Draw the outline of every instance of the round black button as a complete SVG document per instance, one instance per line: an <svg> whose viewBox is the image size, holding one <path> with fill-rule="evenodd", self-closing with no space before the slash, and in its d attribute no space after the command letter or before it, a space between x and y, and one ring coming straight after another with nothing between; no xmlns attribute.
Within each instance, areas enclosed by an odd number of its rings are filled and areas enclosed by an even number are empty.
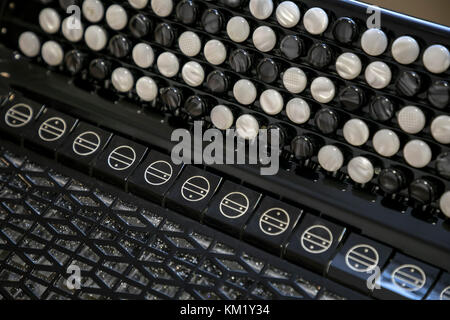
<svg viewBox="0 0 450 320"><path fill-rule="evenodd" d="M403 96L412 97L419 93L422 83L420 76L416 72L412 71L405 71L401 72L397 80L396 85L397 92Z"/></svg>
<svg viewBox="0 0 450 320"><path fill-rule="evenodd" d="M373 120L380 121L384 122L390 119L394 116L395 106L393 102L388 98L383 96L379 96L374 99L370 105L369 110L370 116Z"/></svg>
<svg viewBox="0 0 450 320"><path fill-rule="evenodd" d="M417 179L410 184L409 189L409 193L411 198L418 202L418 203L423 205L431 203L434 200L436 196L436 188L433 183L427 180L423 179Z"/></svg>
<svg viewBox="0 0 450 320"><path fill-rule="evenodd" d="M122 58L128 55L128 54L130 50L130 44L126 37L122 35L115 35L110 39L108 47L110 53L117 58Z"/></svg>
<svg viewBox="0 0 450 320"><path fill-rule="evenodd" d="M234 72L243 73L247 72L250 67L251 63L251 59L247 51L246 51L242 49L236 49L230 54L229 61L230 65Z"/></svg>
<svg viewBox="0 0 450 320"><path fill-rule="evenodd" d="M381 171L378 178L379 185L382 190L388 194L392 194L400 191L405 185L406 179L402 171L393 168L389 168Z"/></svg>
<svg viewBox="0 0 450 320"><path fill-rule="evenodd" d="M196 4L191 0L184 0L180 2L179 3L176 8L176 14L177 18L181 23L186 24L192 24L196 21L198 9Z"/></svg>
<svg viewBox="0 0 450 320"><path fill-rule="evenodd" d="M223 72L217 70L212 72L207 76L206 85L207 87L211 92L221 94L226 92L228 88L228 80L226 76Z"/></svg>
<svg viewBox="0 0 450 320"><path fill-rule="evenodd" d="M297 136L292 140L291 145L291 151L296 159L298 160L303 159L308 159L314 156L316 152L316 147L317 147L314 139L308 136Z"/></svg>
<svg viewBox="0 0 450 320"><path fill-rule="evenodd" d="M202 17L202 24L205 31L212 34L216 34L217 33L221 30L222 26L223 19L219 11L215 9L210 9L206 11L205 11Z"/></svg>
<svg viewBox="0 0 450 320"><path fill-rule="evenodd" d="M341 43L348 44L349 44L355 40L357 36L357 26L355 22L350 18L346 17L342 17L338 19L334 25L333 31L333 35L336 40Z"/></svg>
<svg viewBox="0 0 450 320"><path fill-rule="evenodd" d="M174 41L175 36L172 28L169 24L165 23L161 23L156 26L154 34L155 40L158 44L159 44L166 47L171 47Z"/></svg>
<svg viewBox="0 0 450 320"><path fill-rule="evenodd" d="M278 143L279 149L282 149L284 147L286 138L286 131L280 126L276 124L272 124L267 127L268 132L267 135L268 146L273 147L272 140L272 131L277 130L278 132Z"/></svg>
<svg viewBox="0 0 450 320"><path fill-rule="evenodd" d="M92 77L98 80L103 80L108 77L110 69L110 63L102 59L94 59L96 60L92 60L89 66L89 72Z"/></svg>
<svg viewBox="0 0 450 320"><path fill-rule="evenodd" d="M436 169L439 175L444 178L449 179L450 179L450 153L446 152L448 153L443 153L438 156L436 160Z"/></svg>
<svg viewBox="0 0 450 320"><path fill-rule="evenodd" d="M65 59L64 60L66 68L71 74L75 74L79 73L82 69L84 64L85 55L79 51L77 50L72 50L65 55Z"/></svg>
<svg viewBox="0 0 450 320"><path fill-rule="evenodd" d="M178 116L179 114L179 109L181 105L182 99L182 95L179 89L172 87L168 87L166 88L162 88L160 91L160 96L163 103L167 108L173 115Z"/></svg>
<svg viewBox="0 0 450 320"><path fill-rule="evenodd" d="M265 58L258 64L257 69L258 78L262 81L267 83L271 83L275 81L278 77L279 72L277 64L271 59L269 58Z"/></svg>
<svg viewBox="0 0 450 320"><path fill-rule="evenodd" d="M329 65L332 61L332 52L330 47L326 44L322 43L319 43L312 46L308 53L308 60L311 65L317 68L324 68Z"/></svg>
<svg viewBox="0 0 450 320"><path fill-rule="evenodd" d="M237 8L241 6L243 1L244 0L221 0L222 3L227 6L231 8Z"/></svg>
<svg viewBox="0 0 450 320"><path fill-rule="evenodd" d="M327 108L323 108L316 113L315 119L315 123L319 130L324 134L329 134L333 133L337 130L339 123L337 114L331 109Z"/></svg>
<svg viewBox="0 0 450 320"><path fill-rule="evenodd" d="M436 81L429 87L428 92L428 99L431 104L435 107L441 109L445 108L449 103L450 97L450 86L448 82L446 81Z"/></svg>
<svg viewBox="0 0 450 320"><path fill-rule="evenodd" d="M183 112L184 113L191 119L197 119L204 115L206 107L205 102L198 96L190 96L186 101L184 105L184 109Z"/></svg>
<svg viewBox="0 0 450 320"><path fill-rule="evenodd" d="M292 60L299 58L303 53L304 44L303 40L298 37L299 36L291 35L287 35L281 40L280 45L280 49L282 53L287 59Z"/></svg>
<svg viewBox="0 0 450 320"><path fill-rule="evenodd" d="M340 92L339 97L340 104L341 104L343 108L349 111L354 111L358 109L364 105L365 99L365 94L363 90L359 87L355 86L347 86Z"/></svg>
<svg viewBox="0 0 450 320"><path fill-rule="evenodd" d="M139 38L146 36L150 31L150 19L143 14L140 14L140 13L135 15L130 19L129 24L129 28L131 33L134 37Z"/></svg>

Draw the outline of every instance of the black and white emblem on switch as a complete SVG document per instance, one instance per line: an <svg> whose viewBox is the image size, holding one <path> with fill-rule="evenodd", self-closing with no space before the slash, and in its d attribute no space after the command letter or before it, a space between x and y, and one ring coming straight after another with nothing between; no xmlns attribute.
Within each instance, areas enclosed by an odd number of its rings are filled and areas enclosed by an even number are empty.
<svg viewBox="0 0 450 320"><path fill-rule="evenodd" d="M82 156L88 156L96 152L99 148L101 144L101 140L100 136L96 133L92 131L87 131L77 136L74 141L72 146L73 150L77 155Z"/></svg>
<svg viewBox="0 0 450 320"><path fill-rule="evenodd" d="M208 180L204 177L200 176L194 176L185 181L181 188L181 192L184 199L191 202L195 202L203 200L210 192L210 184Z"/></svg>
<svg viewBox="0 0 450 320"><path fill-rule="evenodd" d="M329 228L322 225L314 225L305 230L301 237L301 244L304 250L310 253L314 254L318 254L322 253L326 251L330 248L333 243L333 235Z"/></svg>
<svg viewBox="0 0 450 320"><path fill-rule="evenodd" d="M7 125L11 127L16 128L22 127L26 125L32 120L33 116L33 110L30 106L23 103L20 103L13 106L6 112L5 117L5 121Z"/></svg>
<svg viewBox="0 0 450 320"><path fill-rule="evenodd" d="M259 224L261 231L270 236L274 236L279 235L285 232L289 226L290 222L290 218L288 213L284 209L278 208L272 208L263 213L264 214L260 217Z"/></svg>
<svg viewBox="0 0 450 320"><path fill-rule="evenodd" d="M379 255L377 250L373 247L369 245L364 244L360 244L353 247L348 251L345 257L345 260L348 267L353 270L360 273L365 272L369 272L376 268L378 264L379 260Z"/></svg>
<svg viewBox="0 0 450 320"><path fill-rule="evenodd" d="M248 197L244 194L240 192L231 192L224 197L221 201L219 206L221 214L226 217L232 219L236 219L246 214L249 208L249 201Z"/></svg>
<svg viewBox="0 0 450 320"><path fill-rule="evenodd" d="M151 185L156 186L162 185L168 182L171 178L173 174L173 169L171 164L166 161L161 160L153 162L149 165L145 171L144 176L146 182Z"/></svg>
<svg viewBox="0 0 450 320"><path fill-rule="evenodd" d="M38 131L39 137L43 140L47 142L50 142L55 141L59 139L66 133L67 125L64 119L63 119L59 117L52 117L47 120L41 124Z"/></svg>
<svg viewBox="0 0 450 320"><path fill-rule="evenodd" d="M125 170L131 167L134 163L136 159L136 153L133 148L129 146L125 145L118 147L111 152L108 158L108 165L114 170L120 171Z"/></svg>
<svg viewBox="0 0 450 320"><path fill-rule="evenodd" d="M410 264L406 264L401 266L394 270L392 274L392 281L395 286L399 288L407 291L411 291L411 292L420 290L424 286L426 282L426 276L424 272L420 267Z"/></svg>

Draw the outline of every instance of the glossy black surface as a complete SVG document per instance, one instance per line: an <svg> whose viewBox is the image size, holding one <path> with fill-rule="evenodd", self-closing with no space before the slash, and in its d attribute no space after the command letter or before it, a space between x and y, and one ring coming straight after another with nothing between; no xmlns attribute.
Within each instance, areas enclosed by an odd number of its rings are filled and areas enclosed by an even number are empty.
<svg viewBox="0 0 450 320"><path fill-rule="evenodd" d="M83 53L78 50L70 50L65 56L64 63L67 70L72 74L76 74L80 72L84 66L85 57L86 57Z"/></svg>
<svg viewBox="0 0 450 320"><path fill-rule="evenodd" d="M202 16L202 24L205 31L209 33L214 34L218 33L222 28L223 20L222 16L218 10L214 9L210 9L206 11L205 11Z"/></svg>
<svg viewBox="0 0 450 320"><path fill-rule="evenodd" d="M366 99L365 98L365 94L363 90L359 87L351 85L350 85L341 90L339 97L340 104L341 104L343 108L349 111L354 111L358 109L364 105Z"/></svg>
<svg viewBox="0 0 450 320"><path fill-rule="evenodd" d="M428 101L435 107L441 109L443 109L449 105L450 95L450 86L448 82L446 81L440 80L435 82L429 87L428 92Z"/></svg>
<svg viewBox="0 0 450 320"><path fill-rule="evenodd" d="M279 72L277 64L273 60L269 58L264 58L266 59L261 60L257 67L257 71L258 77L261 81L268 83L272 83L273 82L278 78Z"/></svg>
<svg viewBox="0 0 450 320"><path fill-rule="evenodd" d="M99 58L91 61L89 67L89 72L92 77L98 80L103 80L108 77L110 70L110 63L107 61L103 59Z"/></svg>
<svg viewBox="0 0 450 320"><path fill-rule="evenodd" d="M186 101L184 104L183 113L190 119L197 119L204 115L205 111L206 105L205 101L200 97L198 96L190 96Z"/></svg>
<svg viewBox="0 0 450 320"><path fill-rule="evenodd" d="M395 193L401 190L405 186L406 180L404 173L401 170L393 168L389 168L387 169L383 169L380 173L378 177L379 187L385 192L389 194Z"/></svg>
<svg viewBox="0 0 450 320"><path fill-rule="evenodd" d="M439 155L436 160L436 169L439 175L447 179L450 179L450 153L446 152Z"/></svg>
<svg viewBox="0 0 450 320"><path fill-rule="evenodd" d="M280 49L282 53L287 59L292 60L299 58L303 53L305 45L304 46L304 42L302 39L295 35L287 35L281 40L280 45Z"/></svg>
<svg viewBox="0 0 450 320"><path fill-rule="evenodd" d="M221 94L226 92L228 88L228 80L225 74L219 70L215 70L208 75L206 81L206 85L209 90L214 93L219 93Z"/></svg>
<svg viewBox="0 0 450 320"><path fill-rule="evenodd" d="M377 96L371 103L369 109L370 117L374 120L383 122L388 120L392 118L394 116L395 108L395 103L388 98L383 96Z"/></svg>
<svg viewBox="0 0 450 320"><path fill-rule="evenodd" d="M178 20L179 21L184 24L188 24L189 25L195 23L195 22L197 18L198 11L198 7L193 1L189 0L184 0L179 2L176 8L176 16Z"/></svg>
<svg viewBox="0 0 450 320"><path fill-rule="evenodd" d="M135 15L130 19L129 24L129 28L131 33L134 37L139 38L146 36L151 30L150 25L150 19L148 18L143 14L140 13Z"/></svg>
<svg viewBox="0 0 450 320"><path fill-rule="evenodd" d="M423 205L431 203L436 197L436 191L437 193L436 187L432 182L424 179L417 179L411 183L409 187L409 191L410 197L420 204Z"/></svg>
<svg viewBox="0 0 450 320"><path fill-rule="evenodd" d="M324 43L318 43L311 47L308 53L308 60L311 65L315 67L320 69L324 68L330 64L332 62L333 56L331 48L326 44Z"/></svg>
<svg viewBox="0 0 450 320"><path fill-rule="evenodd" d="M355 40L358 34L357 31L357 26L354 20L350 18L346 17L340 17L335 23L333 29L333 35L336 40L341 43L345 44L349 44Z"/></svg>
<svg viewBox="0 0 450 320"><path fill-rule="evenodd" d="M235 49L230 55L229 59L229 63L232 69L236 72L240 73L244 73L248 71L251 65L251 59L249 53L243 49Z"/></svg>
<svg viewBox="0 0 450 320"><path fill-rule="evenodd" d="M171 47L173 44L175 38L175 34L173 29L169 24L165 23L161 23L156 26L154 33L154 38L157 43L163 46L167 47Z"/></svg>
<svg viewBox="0 0 450 320"><path fill-rule="evenodd" d="M304 159L308 159L312 157L316 154L317 150L317 143L314 138L312 138L308 136L297 136L292 140L291 145L291 150L294 156L297 160Z"/></svg>
<svg viewBox="0 0 450 320"><path fill-rule="evenodd" d="M172 114L177 115L179 114L179 107L181 106L182 100L182 95L180 91L176 88L172 87L167 87L169 88L162 88L160 91L161 98L163 103Z"/></svg>
<svg viewBox="0 0 450 320"><path fill-rule="evenodd" d="M122 35L114 35L110 40L108 45L108 49L111 54L117 58L122 58L128 55L130 51L130 43L126 37Z"/></svg>
<svg viewBox="0 0 450 320"><path fill-rule="evenodd" d="M314 120L317 127L323 134L329 134L334 133L337 129L339 125L339 121L338 116L335 111L329 108L323 108L316 113L315 118Z"/></svg>
<svg viewBox="0 0 450 320"><path fill-rule="evenodd" d="M404 71L399 74L396 83L396 88L398 93L404 96L408 97L412 97L419 93L422 85L422 81L419 74L413 71Z"/></svg>

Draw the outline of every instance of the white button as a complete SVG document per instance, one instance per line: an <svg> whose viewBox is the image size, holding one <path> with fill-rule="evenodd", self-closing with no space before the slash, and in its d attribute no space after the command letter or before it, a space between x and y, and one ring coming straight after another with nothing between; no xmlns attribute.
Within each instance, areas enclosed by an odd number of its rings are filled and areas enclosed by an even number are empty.
<svg viewBox="0 0 450 320"><path fill-rule="evenodd" d="M106 45L107 41L107 36L106 32L102 27L95 25L91 25L86 29L84 37L86 43L89 48L94 51L99 51L103 49Z"/></svg>
<svg viewBox="0 0 450 320"><path fill-rule="evenodd" d="M434 139L440 143L445 144L450 144L450 116L444 115L440 116L439 116L434 119L431 125L431 133Z"/></svg>
<svg viewBox="0 0 450 320"><path fill-rule="evenodd" d="M262 52L268 52L272 50L275 46L276 44L276 35L274 31L269 27L265 26L262 26L257 28L254 32L252 37L255 48Z"/></svg>
<svg viewBox="0 0 450 320"><path fill-rule="evenodd" d="M367 29L363 34L361 38L361 45L363 50L368 54L372 56L378 56L385 52L387 48L388 44L388 39L386 35L382 30L376 28Z"/></svg>
<svg viewBox="0 0 450 320"><path fill-rule="evenodd" d="M396 61L402 64L410 64L417 60L420 53L420 49L419 45L415 39L409 36L403 36L396 39L393 44L391 51L392 55Z"/></svg>
<svg viewBox="0 0 450 320"><path fill-rule="evenodd" d="M286 113L290 121L297 124L302 124L307 122L310 118L311 113L310 108L307 102L304 100L300 98L292 98L287 104L286 109Z"/></svg>
<svg viewBox="0 0 450 320"><path fill-rule="evenodd" d="M245 41L249 37L250 31L250 27L246 19L242 17L238 16L237 16L230 19L227 24L227 33L230 39L235 42L240 43Z"/></svg>
<svg viewBox="0 0 450 320"><path fill-rule="evenodd" d="M391 130L387 129L382 129L377 132L374 136L372 141L375 151L382 156L387 157L391 157L399 151L400 147L400 141L396 133Z"/></svg>
<svg viewBox="0 0 450 320"><path fill-rule="evenodd" d="M361 61L358 56L352 53L347 52L342 54L337 58L336 63L336 69L339 75L344 79L348 80L352 80L359 76L362 70L362 65Z"/></svg>
<svg viewBox="0 0 450 320"><path fill-rule="evenodd" d="M234 120L234 117L232 112L227 106L221 105L216 105L211 111L210 117L212 122L215 127L221 130L226 130L230 128L233 124Z"/></svg>
<svg viewBox="0 0 450 320"><path fill-rule="evenodd" d="M83 38L84 30L80 20L78 18L74 17L68 17L63 20L62 27L62 32L66 39L72 42L77 42L81 40Z"/></svg>
<svg viewBox="0 0 450 320"><path fill-rule="evenodd" d="M314 79L312 83L311 84L311 93L314 99L319 102L322 103L327 103L333 100L336 91L334 83L329 79L325 77L319 77L315 79Z"/></svg>
<svg viewBox="0 0 450 320"><path fill-rule="evenodd" d="M170 15L173 9L173 1L171 0L151 0L151 7L155 14L159 16L160 17L166 17Z"/></svg>
<svg viewBox="0 0 450 320"><path fill-rule="evenodd" d="M136 83L136 91L138 95L142 100L147 101L153 101L157 96L158 92L158 88L156 84L152 78L144 76L139 79Z"/></svg>
<svg viewBox="0 0 450 320"><path fill-rule="evenodd" d="M204 80L205 75L203 67L198 63L193 61L190 61L185 64L182 69L182 77L186 84L190 85L188 86L196 87L202 84Z"/></svg>
<svg viewBox="0 0 450 320"><path fill-rule="evenodd" d="M57 11L51 8L45 8L40 12L39 17L39 22L40 26L46 33L53 34L57 32L59 30L61 21L59 15Z"/></svg>
<svg viewBox="0 0 450 320"><path fill-rule="evenodd" d="M27 31L21 34L18 41L20 50L22 51L22 53L28 57L34 57L38 55L40 51L40 41L38 37L37 37L35 33Z"/></svg>
<svg viewBox="0 0 450 320"><path fill-rule="evenodd" d="M134 63L138 66L142 68L148 68L153 65L154 59L154 52L151 46L145 43L139 43L133 48L132 55Z"/></svg>
<svg viewBox="0 0 450 320"><path fill-rule="evenodd" d="M127 14L123 7L114 4L109 7L106 12L106 21L109 27L114 30L120 30L126 27L127 26L128 18Z"/></svg>
<svg viewBox="0 0 450 320"><path fill-rule="evenodd" d="M133 76L129 70L125 68L121 67L117 68L113 72L111 77L112 83L115 89L120 92L126 92L130 91L133 87L134 83L134 79Z"/></svg>
<svg viewBox="0 0 450 320"><path fill-rule="evenodd" d="M426 123L426 119L425 115L420 108L412 106L406 106L400 110L397 116L398 123L401 129L407 133L416 134L423 130Z"/></svg>
<svg viewBox="0 0 450 320"><path fill-rule="evenodd" d="M309 33L314 35L318 35L326 31L327 27L328 27L329 21L327 13L323 9L315 7L308 10L305 14L303 19L303 23L305 28Z"/></svg>
<svg viewBox="0 0 450 320"><path fill-rule="evenodd" d="M272 14L273 10L273 4L272 0L250 0L249 7L251 14L257 19L263 20L266 19Z"/></svg>
<svg viewBox="0 0 450 320"><path fill-rule="evenodd" d="M427 166L431 162L432 156L432 152L428 144L420 140L412 140L406 144L403 150L403 154L406 162L411 166L417 168L422 168Z"/></svg>
<svg viewBox="0 0 450 320"><path fill-rule="evenodd" d="M450 64L450 55L449 50L445 47L441 45L433 45L426 49L423 56L423 62L427 70L431 72L436 74L445 72L449 68Z"/></svg>
<svg viewBox="0 0 450 320"><path fill-rule="evenodd" d="M360 146L364 144L368 141L370 133L369 129L366 123L359 119L352 119L347 121L343 128L343 133L344 137L348 143L354 146Z"/></svg>
<svg viewBox="0 0 450 320"><path fill-rule="evenodd" d="M351 179L357 183L363 184L367 183L371 181L374 175L374 168L371 162L367 158L363 157L356 157L349 161L347 168L348 172Z"/></svg>
<svg viewBox="0 0 450 320"><path fill-rule="evenodd" d="M233 90L233 94L235 98L239 103L244 105L248 105L252 104L255 100L257 95L257 92L256 88L252 82L248 80L242 79L235 83Z"/></svg>
<svg viewBox="0 0 450 320"><path fill-rule="evenodd" d="M251 140L252 140L257 137L259 130L259 126L258 122L253 115L245 114L245 115L241 115L236 121L236 132L238 136L244 139Z"/></svg>
<svg viewBox="0 0 450 320"><path fill-rule="evenodd" d="M295 94L303 92L306 87L307 83L307 78L305 74L300 68L292 67L291 67L284 72L283 77L283 84L286 89L290 92Z"/></svg>
<svg viewBox="0 0 450 320"><path fill-rule="evenodd" d="M197 34L193 32L189 31L185 31L185 32L181 34L178 40L179 47L183 54L187 56L191 57L195 56L200 53L201 49L201 41Z"/></svg>
<svg viewBox="0 0 450 320"><path fill-rule="evenodd" d="M136 9L142 9L147 6L148 2L148 0L128 0L129 4Z"/></svg>
<svg viewBox="0 0 450 320"><path fill-rule="evenodd" d="M173 77L178 73L179 69L179 62L177 57L173 54L169 52L165 52L160 55L159 56L157 60L157 66L159 71L163 76L168 77Z"/></svg>
<svg viewBox="0 0 450 320"><path fill-rule="evenodd" d="M376 89L382 89L388 86L391 81L392 77L392 73L389 67L386 63L379 61L371 62L367 67L365 71L365 78L367 83L372 87Z"/></svg>
<svg viewBox="0 0 450 320"><path fill-rule="evenodd" d="M64 54L63 50L59 44L57 42L53 41L48 41L43 44L42 48L41 53L43 59L48 65L52 66L56 66L62 63L63 62Z"/></svg>
<svg viewBox="0 0 450 320"><path fill-rule="evenodd" d="M335 172L339 170L343 166L344 162L344 157L340 149L335 146L331 145L326 145L321 148L318 154L318 161L321 167L325 170L331 172Z"/></svg>
<svg viewBox="0 0 450 320"><path fill-rule="evenodd" d="M446 191L442 196L440 200L440 208L444 215L446 215L449 219L450 217L450 191Z"/></svg>
<svg viewBox="0 0 450 320"><path fill-rule="evenodd" d="M221 64L225 61L227 54L226 48L222 42L218 40L210 40L205 44L204 51L204 55L207 61L212 64L215 65L219 65Z"/></svg>
<svg viewBox="0 0 450 320"><path fill-rule="evenodd" d="M278 23L282 26L286 28L291 28L297 25L300 20L301 15L300 11L297 5L291 1L285 1L281 3L277 6L276 12L276 16Z"/></svg>
<svg viewBox="0 0 450 320"><path fill-rule="evenodd" d="M260 97L260 105L264 112L270 115L274 115L278 114L283 110L284 104L283 98L279 92L275 90L271 89L268 89L263 92Z"/></svg>
<svg viewBox="0 0 450 320"><path fill-rule="evenodd" d="M92 23L96 23L103 19L104 12L104 8L102 2L99 0L86 0L83 2L82 11L84 16L88 21Z"/></svg>

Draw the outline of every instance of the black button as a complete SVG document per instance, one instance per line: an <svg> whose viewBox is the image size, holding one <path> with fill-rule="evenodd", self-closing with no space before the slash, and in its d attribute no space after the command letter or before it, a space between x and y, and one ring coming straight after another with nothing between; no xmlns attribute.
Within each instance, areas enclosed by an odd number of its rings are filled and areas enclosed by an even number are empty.
<svg viewBox="0 0 450 320"><path fill-rule="evenodd" d="M310 48L310 49L308 53L308 60L311 65L315 67L320 69L324 68L329 65L332 61L332 53L331 49L327 44L323 43L319 43L314 45Z"/></svg>
<svg viewBox="0 0 450 320"><path fill-rule="evenodd" d="M222 3L227 6L231 8L237 8L241 6L243 2L243 0L221 0Z"/></svg>
<svg viewBox="0 0 450 320"><path fill-rule="evenodd" d="M428 92L428 99L431 104L435 107L440 109L444 109L449 103L450 97L450 86L448 82L446 81L436 81L429 87Z"/></svg>
<svg viewBox="0 0 450 320"><path fill-rule="evenodd" d="M306 159L312 158L316 153L317 149L317 143L314 138L312 138L308 136L297 136L292 140L291 145L291 150L297 160Z"/></svg>
<svg viewBox="0 0 450 320"><path fill-rule="evenodd" d="M295 229L287 247L286 253L286 257L291 260L299 263L321 273L325 271L334 255L337 248L341 241L346 229L342 227L312 215L307 214L303 219L300 225Z"/></svg>
<svg viewBox="0 0 450 320"><path fill-rule="evenodd" d="M161 202L169 189L173 184L181 171L184 165L182 164L177 165L173 163L170 157L154 150L152 150L145 159L138 167L129 179L129 188L132 192L154 201L157 202Z"/></svg>
<svg viewBox="0 0 450 320"><path fill-rule="evenodd" d="M345 44L349 44L355 40L357 36L357 26L355 22L355 21L350 18L344 17L342 17L338 19L334 25L333 31L333 35L336 40L341 43Z"/></svg>
<svg viewBox="0 0 450 320"><path fill-rule="evenodd" d="M202 117L205 113L206 108L206 104L204 100L201 97L197 96L191 96L187 98L183 108L182 113L189 119L198 119Z"/></svg>
<svg viewBox="0 0 450 320"><path fill-rule="evenodd" d="M389 98L382 96L377 96L371 103L369 109L370 117L374 120L384 122L390 119L394 116L395 106L393 102Z"/></svg>
<svg viewBox="0 0 450 320"><path fill-rule="evenodd" d="M303 53L303 51L305 46L303 40L297 36L293 35L287 35L281 40L280 45L280 49L282 53L287 59L292 60L299 58Z"/></svg>
<svg viewBox="0 0 450 320"><path fill-rule="evenodd" d="M179 109L181 105L182 101L182 95L180 90L174 87L170 87L166 88L162 88L160 91L160 96L163 103L170 113L171 112L173 115L178 116L179 114Z"/></svg>
<svg viewBox="0 0 450 320"><path fill-rule="evenodd" d="M179 211L182 213L189 215L194 218L200 219L210 200L216 191L222 179L222 178L215 175L192 166L187 166L168 193L166 200L168 207Z"/></svg>
<svg viewBox="0 0 450 320"><path fill-rule="evenodd" d="M206 11L205 11L203 15L202 16L202 24L205 31L209 33L214 34L218 33L222 28L223 19L219 11L215 9L210 9Z"/></svg>
<svg viewBox="0 0 450 320"><path fill-rule="evenodd" d="M271 149L268 149L273 151L272 148L276 148L272 143L272 131L277 129L278 133L278 151L283 149L286 144L287 136L288 138L288 133L285 127L279 124L270 124L267 128L267 144L270 148Z"/></svg>
<svg viewBox="0 0 450 320"><path fill-rule="evenodd" d="M279 254L285 242L286 242L302 213L302 210L269 197L265 197L262 201L256 212L252 217L244 230L244 238L260 246L263 246L265 249Z"/></svg>
<svg viewBox="0 0 450 320"><path fill-rule="evenodd" d="M189 25L195 23L197 16L198 9L196 4L191 0L183 0L177 5L176 10L176 14L177 18L181 23Z"/></svg>
<svg viewBox="0 0 450 320"><path fill-rule="evenodd" d="M146 147L122 137L114 136L106 149L101 153L94 165L94 175L104 180L107 180L114 183L118 183L122 185L125 183L130 175L138 165L144 156L147 150Z"/></svg>
<svg viewBox="0 0 450 320"><path fill-rule="evenodd" d="M258 78L262 81L266 83L271 83L275 81L278 77L278 67L276 63L271 59L269 58L265 58L258 64L257 69Z"/></svg>
<svg viewBox="0 0 450 320"><path fill-rule="evenodd" d="M150 20L146 15L140 13L135 15L130 19L129 26L129 28L132 35L137 38L141 38L147 35L151 30L150 24Z"/></svg>
<svg viewBox="0 0 450 320"><path fill-rule="evenodd" d="M96 59L92 60L89 66L89 72L92 77L98 80L103 80L107 78L110 72L110 64L108 61L98 58L100 59Z"/></svg>
<svg viewBox="0 0 450 320"><path fill-rule="evenodd" d="M165 47L171 47L173 44L175 37L175 35L173 29L169 24L165 23L161 23L156 26L154 34L154 38L156 42L157 43Z"/></svg>
<svg viewBox="0 0 450 320"><path fill-rule="evenodd" d="M327 108L323 108L316 113L315 119L315 123L319 130L324 134L329 134L333 133L337 130L339 123L338 114L337 116L336 112L331 109Z"/></svg>
<svg viewBox="0 0 450 320"><path fill-rule="evenodd" d="M341 104L343 108L349 111L354 111L358 109L364 105L365 101L365 96L364 92L360 87L354 86L347 86L340 92L339 97L340 104Z"/></svg>
<svg viewBox="0 0 450 320"><path fill-rule="evenodd" d="M417 95L420 91L422 84L422 82L420 76L416 72L410 71L405 71L401 72L396 82L396 88L398 93L404 96L411 97Z"/></svg>
<svg viewBox="0 0 450 320"><path fill-rule="evenodd" d="M216 70L212 72L207 76L206 84L207 88L213 93L216 93L221 94L226 92L228 88L228 80L226 76L223 72Z"/></svg>
<svg viewBox="0 0 450 320"><path fill-rule="evenodd" d="M430 204L436 197L436 186L431 182L427 180L423 179L417 179L410 184L409 189L409 196L421 205Z"/></svg>
<svg viewBox="0 0 450 320"><path fill-rule="evenodd" d="M450 179L450 153L446 152L448 153L443 153L438 156L436 160L436 169L439 175L444 178L449 179Z"/></svg>
<svg viewBox="0 0 450 320"><path fill-rule="evenodd" d="M83 68L86 55L84 54L78 50L70 50L65 56L64 63L66 68L70 73L74 75L80 72Z"/></svg>
<svg viewBox="0 0 450 320"><path fill-rule="evenodd" d="M378 179L379 185L381 189L385 192L389 194L397 193L398 192L405 187L406 181L405 175L401 170L393 168L389 168L387 169L383 169L380 173Z"/></svg>
<svg viewBox="0 0 450 320"><path fill-rule="evenodd" d="M444 300L449 301L450 299L450 274L448 273L443 273L438 281L426 299L429 300Z"/></svg>
<svg viewBox="0 0 450 320"><path fill-rule="evenodd" d="M344 245L332 261L328 274L330 278L353 288L355 288L367 293L373 290L375 286L367 287L369 277L374 280L369 282L373 285L377 276L381 274L381 270L385 265L393 250L388 247L371 240L355 234L350 234Z"/></svg>
<svg viewBox="0 0 450 320"><path fill-rule="evenodd" d="M397 253L381 275L379 281L380 289L374 290L374 295L376 298L392 300L395 299L406 299L419 300L423 299L430 288L437 278L439 271L435 268L399 253Z"/></svg>
<svg viewBox="0 0 450 320"><path fill-rule="evenodd" d="M243 73L247 72L251 65L251 59L247 51L246 51L242 49L235 49L230 55L229 61L230 65L234 72Z"/></svg>
<svg viewBox="0 0 450 320"><path fill-rule="evenodd" d="M211 224L236 235L239 235L244 225L252 214L261 197L260 193L251 190L247 188L228 181L226 181L212 200L205 215L205 222Z"/></svg>
<svg viewBox="0 0 450 320"><path fill-rule="evenodd" d="M130 44L126 37L122 35L115 35L110 39L108 47L110 53L117 58L122 58L126 56L127 56L130 51Z"/></svg>

